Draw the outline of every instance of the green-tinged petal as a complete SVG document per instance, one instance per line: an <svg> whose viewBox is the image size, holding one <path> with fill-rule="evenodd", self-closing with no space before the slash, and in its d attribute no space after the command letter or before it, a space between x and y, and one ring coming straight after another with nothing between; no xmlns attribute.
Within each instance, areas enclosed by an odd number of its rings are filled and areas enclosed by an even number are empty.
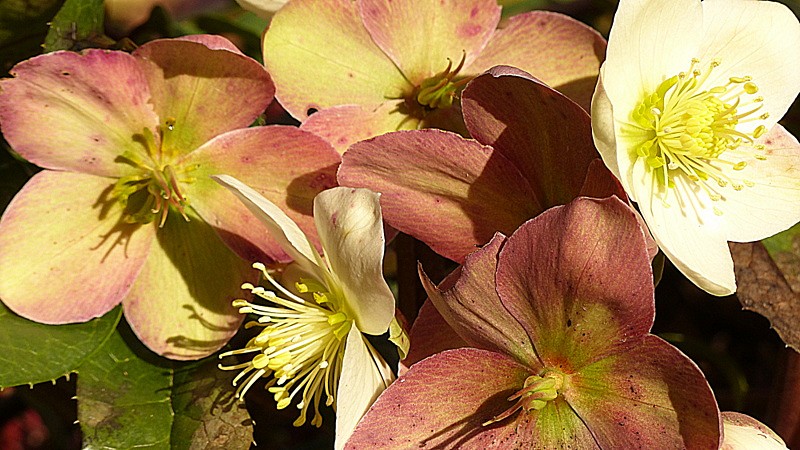
<svg viewBox="0 0 800 450"><path fill-rule="evenodd" d="M487 245L467 256L454 287L447 289L435 287L420 268L420 279L430 299L450 327L470 346L509 355L535 372L541 368L541 363L525 330L504 306L495 290L495 276L498 254L506 238L498 233Z"/></svg>
<svg viewBox="0 0 800 450"><path fill-rule="evenodd" d="M225 345L237 330L243 318L230 303L242 295L241 284L251 273L250 262L240 260L222 243L211 227L192 213L188 222L173 213L176 217L172 217L159 232L144 266L129 294L123 301L124 314L133 331L144 344L160 355L179 360L198 359L209 355Z"/></svg>
<svg viewBox="0 0 800 450"><path fill-rule="evenodd" d="M186 35L175 38L175 40L194 42L199 43L213 50L227 50L238 54L243 55L236 45L226 38L219 35L197 34L199 35Z"/></svg>
<svg viewBox="0 0 800 450"><path fill-rule="evenodd" d="M591 109L591 128L594 143L608 169L619 179L623 186L630 186L629 173L621 174L620 169L620 162L627 168L630 164L630 157L622 152L618 153L622 159L618 162L617 140L616 136L617 126L614 116L614 109L604 87L604 65L601 71L592 100Z"/></svg>
<svg viewBox="0 0 800 450"><path fill-rule="evenodd" d="M604 87L615 109L627 114L647 95L655 91L658 85L665 79L688 70L692 58L699 57L703 28L703 19L701 2L697 0L629 0L620 2L609 36L604 73ZM617 117L618 120L627 121L629 117Z"/></svg>
<svg viewBox="0 0 800 450"><path fill-rule="evenodd" d="M414 365L407 373L396 381L381 395L356 428L345 448L352 449L378 448L385 449L431 448L454 449L484 449L500 445L506 448L530 448L532 439L527 418L506 421L484 427L483 423L504 411L511 404L506 399L522 387L526 378L534 374L508 356L483 350L463 348L437 354Z"/></svg>
<svg viewBox="0 0 800 450"><path fill-rule="evenodd" d="M64 172L43 171L34 176L10 204L0 222L0 298L15 313L35 321L52 324L82 322L103 315L119 303L131 288L150 250L156 228L150 224L144 226L125 224L120 221L122 212L117 203L106 198L114 182L97 176Z"/></svg>
<svg viewBox="0 0 800 450"><path fill-rule="evenodd" d="M763 106L759 113L767 112L771 116L762 123L770 129L786 112L800 91L800 24L792 11L784 5L772 1L756 2L739 0L729 1L710 0L702 3L704 37L702 42L703 46L698 56L703 61L719 60L720 66L714 69L706 82L708 86L725 85L732 76L742 77L750 76L758 88L758 95L763 97ZM750 131L762 122L753 122L736 128Z"/></svg>
<svg viewBox="0 0 800 450"><path fill-rule="evenodd" d="M500 254L497 273L497 291L504 305L525 329L534 345L537 354L545 366L569 373L608 355L622 351L639 344L652 325L654 316L654 304L652 275L643 233L632 210L616 198L612 197L604 200L580 198L565 206L551 209L520 227L507 241Z"/></svg>
<svg viewBox="0 0 800 450"><path fill-rule="evenodd" d="M286 4L288 0L236 0L239 5L244 9L251 12L264 19L270 19L274 14L278 10Z"/></svg>
<svg viewBox="0 0 800 450"><path fill-rule="evenodd" d="M244 183L276 205L293 221L314 244L318 244L316 229L311 216L313 199L319 192L336 185L336 171L341 159L333 148L317 136L286 126L268 126L235 130L216 137L185 157L182 165L198 167L189 173L195 181L183 185L192 206L205 221L212 225L227 244L246 260L268 262L263 259L288 260L289 256L245 205L234 200L230 193L212 179L210 175L229 174Z"/></svg>
<svg viewBox="0 0 800 450"><path fill-rule="evenodd" d="M720 450L752 450L756 449L765 450L786 450L787 446L779 436L769 428L760 422L746 415L735 412L730 412L726 411L721 413L724 431L724 438Z"/></svg>
<svg viewBox="0 0 800 450"><path fill-rule="evenodd" d="M385 333L394 315L395 307L394 297L383 276L384 237L379 195L366 189L336 187L320 193L314 201L314 218L326 259L332 275L343 293L346 304L345 308L354 314L355 325L364 333L378 335Z"/></svg>
<svg viewBox="0 0 800 450"><path fill-rule="evenodd" d="M490 145L509 159L530 182L542 208L568 203L578 195L583 185L588 167L597 156L592 141L590 117L580 106L549 87L512 68L499 67L474 79L464 91L462 98L465 122L473 137L484 145Z"/></svg>
<svg viewBox="0 0 800 450"><path fill-rule="evenodd" d="M211 177L226 188L236 196L266 228L269 234L280 246L306 273L314 274L320 279L324 279L324 274L319 266L320 257L313 245L297 224L278 207L256 191L233 177L226 175L216 175Z"/></svg>
<svg viewBox="0 0 800 450"><path fill-rule="evenodd" d="M348 335L342 363L342 370L336 395L336 428L335 449L343 449L359 421L376 399L394 380L394 376L388 366L356 327L352 327Z"/></svg>
<svg viewBox="0 0 800 450"><path fill-rule="evenodd" d="M382 193L381 202L385 219L390 225L428 244L437 253L459 262L479 245L488 242L496 231L509 234L523 222L542 210L536 196L528 183L508 159L491 148L451 133L438 130L421 130L390 133L353 145L344 156L338 176L341 185L363 187Z"/></svg>
<svg viewBox="0 0 800 450"><path fill-rule="evenodd" d="M89 50L82 54L70 52L56 52L42 55L20 63L10 71L14 78L0 81L0 119L4 136L15 151L33 163L50 169L67 170L103 176L121 176L131 168L127 165L119 164L116 158L126 151L142 152L146 149L133 136L142 133L144 129L154 129L159 121L150 104L150 93L146 78L135 58L121 51Z"/></svg>
<svg viewBox="0 0 800 450"><path fill-rule="evenodd" d="M406 358L401 361L400 374L404 373L410 366L428 357L445 350L454 349L468 346L467 342L456 333L442 316L429 299L422 304L417 317L413 323L409 336L411 345Z"/></svg>
<svg viewBox="0 0 800 450"><path fill-rule="evenodd" d="M354 143L389 132L405 129L418 129L421 121L400 111L400 104L396 102L385 102L378 106L344 105L324 109L312 115L301 125L301 129L311 132L325 139L342 155Z"/></svg>
<svg viewBox="0 0 800 450"><path fill-rule="evenodd" d="M732 258L725 237L719 233L720 224L725 215L719 216L714 212L711 200L699 198L684 178L675 178L676 187L667 189L664 199L657 193L657 183L645 167L646 163L640 159L634 164L633 171L632 197L638 198L639 211L647 224L653 237L670 261L689 279L701 288L714 295L721 296L732 294L736 289Z"/></svg>
<svg viewBox="0 0 800 450"><path fill-rule="evenodd" d="M276 96L287 111L301 121L307 117L309 109L319 110L336 105L351 104L378 106L388 98L400 98L411 86L389 58L373 42L363 25L358 12L357 3L350 0L296 0L289 3L274 16L263 40L264 62L275 82L277 90Z"/></svg>
<svg viewBox="0 0 800 450"><path fill-rule="evenodd" d="M210 139L224 132L249 126L266 108L273 99L274 87L269 76L259 63L243 55L221 47L217 42L212 43L217 49L210 48L202 43L175 39L167 39L148 42L134 52L148 78L155 110L160 118L165 137L162 142L162 151L176 155L181 155L191 152ZM236 101L243 98L248 101Z"/></svg>
<svg viewBox="0 0 800 450"><path fill-rule="evenodd" d="M750 242L760 240L791 227L800 220L800 145L795 137L789 134L781 125L777 125L760 140L767 147L763 154L767 156L766 160L749 159L747 167L739 173L753 182L753 186L746 186L740 191L730 190L724 200L715 203L723 216L714 216L720 221L708 223L712 233L724 236L728 241L741 242ZM718 224L720 229L713 229Z"/></svg>
<svg viewBox="0 0 800 450"><path fill-rule="evenodd" d="M701 371L691 360L660 338L650 335L639 346L596 362L570 377L563 392L564 397L590 430L602 449L630 448L655 449L678 448L715 450L720 446L721 424L715 398Z"/></svg>
<svg viewBox="0 0 800 450"><path fill-rule="evenodd" d="M425 79L445 70L450 62L455 68L462 59L468 64L480 53L492 35L500 18L501 8L492 0L452 0L430 1L406 0L359 0L360 13L364 24L373 40L394 62L412 84L418 85Z"/></svg>
<svg viewBox="0 0 800 450"><path fill-rule="evenodd" d="M597 31L578 21L562 14L542 11L534 11L511 17L502 29L497 30L478 58L469 66L465 68L465 73L476 75L494 66L501 65L513 66L530 73L546 84L558 90L588 110L591 98L596 82L600 65L604 57L606 44L605 40Z"/></svg>

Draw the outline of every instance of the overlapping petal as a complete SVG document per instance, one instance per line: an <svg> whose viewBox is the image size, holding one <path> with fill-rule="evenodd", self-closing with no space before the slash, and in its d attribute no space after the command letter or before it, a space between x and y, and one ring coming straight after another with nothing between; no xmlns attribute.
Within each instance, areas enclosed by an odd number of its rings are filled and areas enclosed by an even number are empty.
<svg viewBox="0 0 800 450"><path fill-rule="evenodd" d="M169 130L162 144L162 149L178 155L189 153L215 136L234 129L248 127L273 99L274 87L265 69L254 60L232 51L210 38L206 39L214 48L207 47L204 42L193 42L189 40L159 40L148 42L133 53L141 62L142 69L147 76L152 94L153 107L161 120L161 127ZM246 97L246 102L230 101L230 99Z"/></svg>
<svg viewBox="0 0 800 450"><path fill-rule="evenodd" d="M153 244L156 228L152 224L141 226L120 222L121 206L105 198L113 184L112 180L91 175L66 172L44 171L35 175L22 189L7 208L0 222L0 298L15 313L35 321L52 324L82 322L101 316L118 304L128 293L142 267Z"/></svg>
<svg viewBox="0 0 800 450"><path fill-rule="evenodd" d="M17 64L11 72L16 78L2 80L0 94L0 124L5 138L17 153L41 167L58 170L67 170L103 176L121 176L129 172L130 167L119 163L117 157L125 152L142 153L146 148L134 138L146 129L154 130L159 121L150 104L151 94L146 78L136 58L125 53L100 50L88 50L82 54L71 52L58 52L42 55Z"/></svg>
<svg viewBox="0 0 800 450"><path fill-rule="evenodd" d="M723 421L724 433L724 438L720 450L749 450L757 448L765 450L786 450L787 446L780 437L776 433L760 422L750 417L740 413L726 411L721 413Z"/></svg>
<svg viewBox="0 0 800 450"><path fill-rule="evenodd" d="M383 223L379 201L379 195L369 190L339 187L321 192L314 201L314 218L329 269L341 288L343 296L347 301L346 307L354 314L353 318L358 329L367 334L380 335L386 331L394 315L394 297L383 277L383 261L385 240L383 233Z"/></svg>

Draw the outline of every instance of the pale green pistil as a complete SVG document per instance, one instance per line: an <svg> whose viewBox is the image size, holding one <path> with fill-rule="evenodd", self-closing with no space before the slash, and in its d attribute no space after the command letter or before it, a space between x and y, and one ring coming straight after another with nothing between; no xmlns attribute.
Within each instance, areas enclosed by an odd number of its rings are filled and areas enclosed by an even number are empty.
<svg viewBox="0 0 800 450"><path fill-rule="evenodd" d="M524 383L523 388L508 398L508 401L515 402L510 408L488 421L483 423L484 426L501 421L521 410L527 413L543 409L549 402L557 398L564 382L564 375L555 371L547 371L542 376L534 375L527 378Z"/></svg>
<svg viewBox="0 0 800 450"><path fill-rule="evenodd" d="M129 223L147 224L157 219L160 227L164 225L170 208L174 208L188 221L188 217L185 212L188 200L181 190L181 183L190 183L194 181L188 174L195 167L187 167L174 163L175 157L168 142L170 134L176 123L170 118L160 130L161 142L157 143L154 135L151 130L145 129L138 139L146 151L142 152L126 151L119 157L120 161L136 168L136 173L122 177L115 183L110 195L120 203L125 209L123 220Z"/></svg>
<svg viewBox="0 0 800 450"><path fill-rule="evenodd" d="M301 412L294 425L299 426L305 423L309 405L314 405L314 417L310 423L319 427L323 421L318 407L322 394L326 397L326 405L335 407L335 395L342 366L344 348L347 335L353 325L353 321L342 309L342 301L317 280L303 279L295 285L298 293L311 295L314 301L309 301L289 291L271 277L263 264L257 263L253 266L261 271L264 276L280 295L250 284L241 286L269 302L270 306L258 305L241 299L233 302L242 314L250 313L260 315L259 320L246 323L246 328L260 326L265 328L242 349L221 353L220 358L238 354L257 353L251 361L231 366L218 366L224 370L242 370L233 381L234 387L244 378L236 393L236 397L241 399L252 385L261 377L273 376L266 386L274 396L278 409L286 408L298 394L301 400L296 405Z"/></svg>
<svg viewBox="0 0 800 450"><path fill-rule="evenodd" d="M704 85L713 69L720 65L714 60L704 72L696 67L700 60L693 59L689 73L681 73L663 81L653 93L646 97L632 113L631 135L641 137L641 141L635 148L635 157L644 159L648 169L662 189L675 187L674 177L683 176L702 187L713 201L721 199L716 187L732 186L736 191L753 184L750 180L733 178L729 169L737 171L744 169L747 164L743 159L752 156L739 148L745 145L761 151L763 146L754 142L766 132L764 125L759 125L748 133L739 130L741 124L754 120L765 120L769 114L756 115L762 106L763 98L754 96L759 90L749 77L731 77L725 85L709 87ZM766 158L758 152L755 157L760 160ZM713 180L716 186L708 183Z"/></svg>

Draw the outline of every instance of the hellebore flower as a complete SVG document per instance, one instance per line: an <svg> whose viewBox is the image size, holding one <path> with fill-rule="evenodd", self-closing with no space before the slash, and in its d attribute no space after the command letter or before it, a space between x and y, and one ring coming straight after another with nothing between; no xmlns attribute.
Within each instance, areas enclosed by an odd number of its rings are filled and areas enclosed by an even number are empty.
<svg viewBox="0 0 800 450"><path fill-rule="evenodd" d="M285 5L288 0L236 0L239 5L244 9L251 12L264 19L270 19L274 14L277 11Z"/></svg>
<svg viewBox="0 0 800 450"><path fill-rule="evenodd" d="M602 164L592 142L590 118L584 110L563 95L516 69L500 66L474 79L464 90L462 100L465 123L474 140L439 130L418 130L393 132L354 144L344 155L338 175L340 185L368 188L382 193L381 202L385 219L391 226L426 243L436 252L459 263L478 246L487 243L497 231L510 235L521 224L550 207L567 203L580 195L599 197L615 195L625 198L624 190Z"/></svg>
<svg viewBox="0 0 800 450"><path fill-rule="evenodd" d="M194 36L184 39L151 41L131 54L117 51L54 52L23 61L12 70L13 78L0 81L0 123L5 137L17 154L46 169L36 174L14 198L0 221L0 299L22 317L49 324L81 322L104 314L121 302L132 331L154 352L177 359L195 359L217 351L236 331L242 320L230 303L238 293L238 283L253 258L287 258L278 245L263 234L243 205L229 203L229 193L209 177L221 171L237 174L270 194L305 227L314 230L310 214L312 198L322 189L335 185L334 172L340 156L320 138L290 127L248 127L270 102L274 91L269 76L260 64L238 52L228 40L212 36ZM268 179L252 166L286 168L271 172ZM240 261L223 243L249 259ZM35 289L45 279L49 289Z"/></svg>
<svg viewBox="0 0 800 450"><path fill-rule="evenodd" d="M516 66L571 97L587 108L596 79L605 44L603 38L588 26L560 14L538 11L511 17L502 29L497 29L501 10L494 0L294 0L276 13L263 39L264 62L276 83L276 97L288 112L303 123L302 127L327 139L341 152L355 142L390 131L434 127L463 132L463 126L455 99L459 90L471 78L498 64Z"/></svg>
<svg viewBox="0 0 800 450"><path fill-rule="evenodd" d="M733 263L726 241L747 242L764 239L795 224L800 218L800 144L777 123L800 91L800 24L789 9L777 3L765 1L677 0L622 0L617 10L592 107L592 124L596 144L607 166L619 179L632 200L636 202L658 245L681 272L703 289L715 295L729 295L736 290Z"/></svg>
<svg viewBox="0 0 800 450"><path fill-rule="evenodd" d="M723 428L724 437L720 450L787 450L787 446L777 434L769 428L760 422L744 414L733 412L722 412Z"/></svg>
<svg viewBox="0 0 800 450"><path fill-rule="evenodd" d="M447 322L470 347L447 350L417 363L381 394L355 430L346 448L559 448L590 449L669 448L718 449L721 436L720 416L712 391L697 366L675 348L649 332L654 318L654 289L644 235L632 209L614 197L601 200L579 198L565 206L553 208L522 225L509 239L499 234L491 242L468 257L452 289L435 288L421 273L428 295Z"/></svg>
<svg viewBox="0 0 800 450"><path fill-rule="evenodd" d="M241 313L251 313L262 316L246 325L265 328L242 349L223 353L220 357L256 353L251 361L231 366L219 366L226 370L242 370L233 383L241 383L236 394L240 399L259 377L274 376L266 385L281 409L287 407L297 396L300 415L294 426L305 424L307 411L313 406L314 416L310 423L320 427L319 402L324 395L326 404L335 408L337 413L336 434L337 449L342 447L358 421L376 398L394 379L392 372L363 334L380 335L388 331L394 315L394 298L383 277L384 234L378 195L366 189L334 188L320 193L314 200L314 218L323 248L322 257L296 224L277 207L254 191L232 177L221 175L214 178L234 193L262 221L273 236L295 260L284 271L284 278L296 279L294 286L278 283L261 264L254 264L270 284L267 288L244 285L269 305L239 300L234 302Z"/></svg>

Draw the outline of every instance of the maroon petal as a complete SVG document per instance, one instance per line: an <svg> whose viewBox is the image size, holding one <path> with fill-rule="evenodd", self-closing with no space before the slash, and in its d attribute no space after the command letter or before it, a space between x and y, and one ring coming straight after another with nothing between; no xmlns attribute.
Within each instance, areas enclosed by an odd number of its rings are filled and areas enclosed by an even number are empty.
<svg viewBox="0 0 800 450"><path fill-rule="evenodd" d="M416 363L428 357L446 350L467 347L468 345L449 325L429 299L422 305L409 333L410 346L407 357L401 361L401 372Z"/></svg>

